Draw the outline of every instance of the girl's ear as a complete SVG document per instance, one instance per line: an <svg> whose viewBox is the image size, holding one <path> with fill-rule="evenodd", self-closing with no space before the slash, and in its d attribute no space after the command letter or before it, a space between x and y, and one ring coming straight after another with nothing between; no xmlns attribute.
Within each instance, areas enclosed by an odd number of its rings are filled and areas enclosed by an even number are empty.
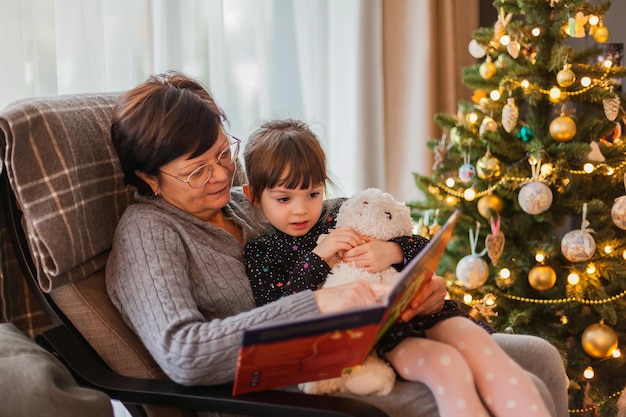
<svg viewBox="0 0 626 417"><path fill-rule="evenodd" d="M160 183L157 177L149 175L141 171L137 170L135 172L136 175L150 186L155 196L161 195L160 194Z"/></svg>

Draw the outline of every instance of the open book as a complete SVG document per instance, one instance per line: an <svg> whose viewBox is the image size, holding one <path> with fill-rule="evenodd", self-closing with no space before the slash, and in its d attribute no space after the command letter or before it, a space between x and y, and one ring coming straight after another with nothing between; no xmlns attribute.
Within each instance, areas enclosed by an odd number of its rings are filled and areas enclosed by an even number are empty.
<svg viewBox="0 0 626 417"><path fill-rule="evenodd" d="M242 345L239 352L238 363L233 391L234 395L340 376L344 372L362 363L381 337L396 321L422 287L433 275L450 238L460 213L458 209L450 217L438 233L417 256L408 263L400 274L388 296L381 304L293 321L267 324L245 330Z"/></svg>

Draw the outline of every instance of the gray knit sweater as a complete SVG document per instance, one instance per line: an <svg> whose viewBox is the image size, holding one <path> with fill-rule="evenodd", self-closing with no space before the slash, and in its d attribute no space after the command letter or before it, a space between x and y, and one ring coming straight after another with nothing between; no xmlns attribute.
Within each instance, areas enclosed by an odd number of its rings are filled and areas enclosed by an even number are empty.
<svg viewBox="0 0 626 417"><path fill-rule="evenodd" d="M162 369L173 380L184 385L205 385L233 381L237 355L244 328L270 321L287 320L320 314L311 291L298 293L262 307L256 308L243 263L243 247L235 238L225 231L209 224L159 199L139 198L139 202L128 207L119 222L106 268L106 283L109 296L127 323L138 335ZM259 232L251 216L252 208L239 188L234 188L229 205L224 208L225 215L241 226L244 234L244 244Z"/></svg>

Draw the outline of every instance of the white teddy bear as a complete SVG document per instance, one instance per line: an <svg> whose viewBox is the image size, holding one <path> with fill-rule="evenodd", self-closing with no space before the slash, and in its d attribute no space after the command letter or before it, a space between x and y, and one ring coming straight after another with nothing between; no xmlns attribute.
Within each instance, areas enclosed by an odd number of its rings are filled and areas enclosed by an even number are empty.
<svg viewBox="0 0 626 417"><path fill-rule="evenodd" d="M410 210L405 204L394 199L392 195L375 188L370 188L355 194L344 202L338 211L336 227L349 226L362 235L386 241L396 237L412 235L413 227ZM392 390L395 380L395 372L381 359L374 353L370 353L362 365L355 367L349 372L340 377L300 384L301 391L312 394L320 394L336 392L348 392L359 395L387 395ZM392 282L399 274L392 266L378 273L371 273L363 270L351 263L338 262L332 267L331 272L324 283L324 287L330 287L340 285L358 280L364 280L376 282ZM318 242L324 239L326 235L321 235Z"/></svg>

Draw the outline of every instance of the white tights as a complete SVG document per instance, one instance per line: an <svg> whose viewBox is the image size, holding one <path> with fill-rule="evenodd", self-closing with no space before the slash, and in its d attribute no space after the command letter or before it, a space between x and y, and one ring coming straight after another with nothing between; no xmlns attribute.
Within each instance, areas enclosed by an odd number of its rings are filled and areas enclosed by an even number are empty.
<svg viewBox="0 0 626 417"><path fill-rule="evenodd" d="M490 412L497 417L546 417L550 415L537 389L525 371L500 348L486 331L466 317L451 317L438 323L426 332L428 338L408 338L399 343L397 347L386 355L400 376L406 380L422 382L429 387L435 397L441 417L488 417Z"/></svg>

